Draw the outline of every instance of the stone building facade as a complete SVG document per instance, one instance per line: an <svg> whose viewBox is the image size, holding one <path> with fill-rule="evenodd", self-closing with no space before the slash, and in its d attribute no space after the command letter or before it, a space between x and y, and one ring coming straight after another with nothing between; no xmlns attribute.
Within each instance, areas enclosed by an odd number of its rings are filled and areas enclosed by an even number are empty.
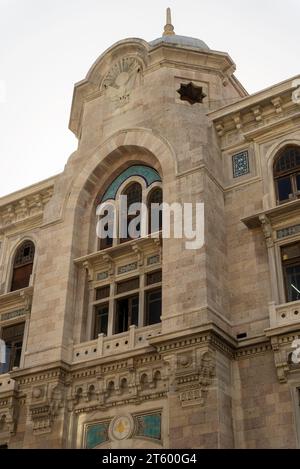
<svg viewBox="0 0 300 469"><path fill-rule="evenodd" d="M69 126L78 138L78 149L71 156L61 174L0 199L0 338L5 357L0 376L0 446L15 448L297 448L300 444L300 368L296 346L300 330L300 111L300 75L250 96L234 76L235 64L227 53L211 50L202 40L176 35L169 19L162 37L151 42L135 38L118 41L94 62L85 79L75 85ZM118 208L119 197L126 191L145 200L161 198L168 203L205 203L205 244L201 249L187 250L183 239L145 236L100 244L96 234L96 208L103 198L111 199Z"/></svg>

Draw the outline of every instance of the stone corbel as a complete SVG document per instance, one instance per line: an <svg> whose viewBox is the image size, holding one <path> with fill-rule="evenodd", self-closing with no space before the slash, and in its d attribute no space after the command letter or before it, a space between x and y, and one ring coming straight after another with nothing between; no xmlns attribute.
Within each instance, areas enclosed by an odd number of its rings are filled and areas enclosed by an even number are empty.
<svg viewBox="0 0 300 469"><path fill-rule="evenodd" d="M11 395L4 397L6 398L0 401L0 423L2 426L2 428L0 424L0 435L2 431L7 431L10 435L14 435L16 432L16 428L18 416L18 402L15 395L15 391L9 394Z"/></svg>
<svg viewBox="0 0 300 469"><path fill-rule="evenodd" d="M20 297L23 298L24 304L24 308L26 313L30 313L32 304L32 295L27 293L23 291L20 292Z"/></svg>
<svg viewBox="0 0 300 469"><path fill-rule="evenodd" d="M241 116L239 113L233 117L233 119L235 123L236 128L237 130L241 130L243 125L242 123Z"/></svg>
<svg viewBox="0 0 300 469"><path fill-rule="evenodd" d="M104 253L102 258L108 265L109 276L110 275L114 275L115 271L115 264L112 257L109 254L105 253Z"/></svg>
<svg viewBox="0 0 300 469"><path fill-rule="evenodd" d="M88 261L84 261L82 265L86 271L88 280L90 283L93 279L93 276L94 272L92 264Z"/></svg>
<svg viewBox="0 0 300 469"><path fill-rule="evenodd" d="M290 367L288 363L288 359L286 350L282 349L279 344L278 337L272 337L271 342L272 347L274 354L274 358L276 370L279 382L284 383L288 381L287 377L290 370Z"/></svg>
<svg viewBox="0 0 300 469"><path fill-rule="evenodd" d="M144 262L144 254L143 252L137 244L133 244L132 248L134 252L137 256L138 264L140 267L143 266Z"/></svg>
<svg viewBox="0 0 300 469"><path fill-rule="evenodd" d="M259 221L260 220L263 232L266 242L268 248L270 248L274 246L273 233L272 225L271 225L270 221L266 215L260 215L259 217Z"/></svg>
<svg viewBox="0 0 300 469"><path fill-rule="evenodd" d="M224 135L224 127L222 123L218 123L220 124L216 124L216 126L215 126L218 136L221 137Z"/></svg>
<svg viewBox="0 0 300 469"><path fill-rule="evenodd" d="M277 97L271 100L271 101L275 109L275 112L278 114L282 113L282 102L281 97Z"/></svg>
<svg viewBox="0 0 300 469"><path fill-rule="evenodd" d="M257 107L252 108L252 111L254 115L255 119L257 122L261 122L262 121L262 117L261 110L260 106L255 106Z"/></svg>

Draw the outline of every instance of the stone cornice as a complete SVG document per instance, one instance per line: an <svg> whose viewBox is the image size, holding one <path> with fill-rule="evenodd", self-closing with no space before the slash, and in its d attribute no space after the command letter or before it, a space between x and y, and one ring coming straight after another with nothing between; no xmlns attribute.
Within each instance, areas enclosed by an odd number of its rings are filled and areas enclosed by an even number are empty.
<svg viewBox="0 0 300 469"><path fill-rule="evenodd" d="M222 149L229 148L232 143L233 135L235 135L235 145L242 142L250 142L256 140L260 140L269 139L272 133L286 133L293 127L300 125L300 110L299 106L293 99L293 94L296 88L295 82L300 77L296 77L240 100L216 111L209 112L208 116L214 124L221 141Z"/></svg>
<svg viewBox="0 0 300 469"><path fill-rule="evenodd" d="M298 79L300 79L300 74L283 82L274 85L268 88L243 98L237 102L223 107L215 111L210 112L208 115L212 121L217 122L227 118L235 116L238 117L238 113L247 110L253 109L252 111L256 117L259 116L259 111L258 105L264 105L268 103L272 105L279 115L280 111L280 95L285 94L290 97L293 91L298 87L292 84Z"/></svg>
<svg viewBox="0 0 300 469"><path fill-rule="evenodd" d="M269 222L280 222L284 219L290 218L294 216L298 216L300 208L300 198L275 207L255 214L249 217L244 218L241 220L249 229L253 229L261 227L266 218Z"/></svg>
<svg viewBox="0 0 300 469"><path fill-rule="evenodd" d="M0 199L0 234L12 229L18 229L19 226L28 229L40 223L41 223L44 209L45 206L52 196L54 188L54 178L46 181Z"/></svg>

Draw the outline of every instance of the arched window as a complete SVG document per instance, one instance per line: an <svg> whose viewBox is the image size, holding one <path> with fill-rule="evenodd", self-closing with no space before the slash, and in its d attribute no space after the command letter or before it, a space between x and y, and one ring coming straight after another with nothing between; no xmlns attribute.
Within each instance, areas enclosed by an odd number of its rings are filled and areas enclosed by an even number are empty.
<svg viewBox="0 0 300 469"><path fill-rule="evenodd" d="M11 291L13 291L28 287L30 282L30 277L32 273L34 260L35 248L33 242L29 241L25 241L17 250L14 259L13 268L13 272L11 286Z"/></svg>
<svg viewBox="0 0 300 469"><path fill-rule="evenodd" d="M140 184L136 182L133 182L125 189L122 195L127 196L127 207L124 205L121 209L121 213L122 223L124 224L124 228L126 232L120 240L122 242L128 241L128 240L132 239L129 232L130 228L130 222L135 219L141 213L138 211L134 214L127 214L133 204L138 204L142 203L142 188ZM137 234L140 230L140 223L136 223L135 227Z"/></svg>
<svg viewBox="0 0 300 469"><path fill-rule="evenodd" d="M300 197L300 147L296 146L286 146L279 154L274 163L274 178L276 186L277 202L280 204Z"/></svg>
<svg viewBox="0 0 300 469"><path fill-rule="evenodd" d="M160 205L163 201L163 196L161 188L157 187L151 191L149 196L147 205L148 209L148 233L156 233L162 229L162 211L154 204L158 204Z"/></svg>

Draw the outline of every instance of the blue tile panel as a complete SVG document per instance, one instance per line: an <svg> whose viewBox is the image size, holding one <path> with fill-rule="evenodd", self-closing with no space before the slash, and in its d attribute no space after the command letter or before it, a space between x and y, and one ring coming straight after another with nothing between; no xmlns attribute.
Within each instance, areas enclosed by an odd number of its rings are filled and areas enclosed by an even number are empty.
<svg viewBox="0 0 300 469"><path fill-rule="evenodd" d="M119 175L111 184L106 191L100 202L104 202L108 200L114 200L116 196L118 190L125 180L133 176L138 176L142 177L145 181L148 187L155 182L161 182L161 178L158 172L154 169L148 166L144 165L133 165L128 168Z"/></svg>
<svg viewBox="0 0 300 469"><path fill-rule="evenodd" d="M232 157L233 169L233 177L236 178L247 174L250 172L249 165L249 158L248 151L245 151L235 155Z"/></svg>
<svg viewBox="0 0 300 469"><path fill-rule="evenodd" d="M136 420L137 426L136 435L159 440L161 439L161 416L160 412L155 414L143 415L136 416Z"/></svg>
<svg viewBox="0 0 300 469"><path fill-rule="evenodd" d="M98 423L94 425L89 426L87 430L86 441L86 447L89 449L93 448L109 440L108 434L109 422L101 422L103 423Z"/></svg>

